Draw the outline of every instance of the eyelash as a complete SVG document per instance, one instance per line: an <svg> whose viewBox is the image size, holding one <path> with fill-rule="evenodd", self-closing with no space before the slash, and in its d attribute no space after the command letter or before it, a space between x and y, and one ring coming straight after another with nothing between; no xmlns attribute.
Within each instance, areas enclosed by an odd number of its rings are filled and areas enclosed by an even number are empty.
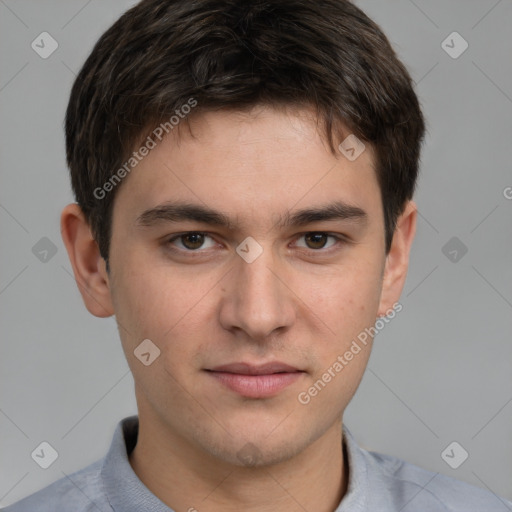
<svg viewBox="0 0 512 512"><path fill-rule="evenodd" d="M325 254L337 246L349 243L349 240L345 237L332 234L320 231L310 231L302 234L295 240L297 240L308 235L327 235L327 237L335 240L336 243L327 248L313 249L306 247L299 247L301 249L315 253L321 253ZM205 250L199 249L184 249L173 247L171 245L176 241L188 235L203 235L214 240L212 236L205 232L197 231L191 231L175 235L168 239L166 241L164 245L174 252L195 254L200 254L205 252Z"/></svg>

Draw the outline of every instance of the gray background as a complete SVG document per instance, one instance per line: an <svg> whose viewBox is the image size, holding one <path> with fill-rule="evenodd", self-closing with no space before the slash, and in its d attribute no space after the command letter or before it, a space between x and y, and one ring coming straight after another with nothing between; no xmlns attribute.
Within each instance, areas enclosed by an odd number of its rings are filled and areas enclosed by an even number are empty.
<svg viewBox="0 0 512 512"><path fill-rule="evenodd" d="M402 298L403 310L378 336L366 375L344 419L362 446L397 456L434 471L454 476L512 500L512 203L503 192L512 185L510 150L512 142L512 0L361 0L356 3L381 25L413 76L427 118L428 134L422 160L422 173L416 198L421 214L407 282ZM133 1L54 1L0 0L0 158L2 186L0 191L1 255L0 294L2 339L0 363L0 505L5 506L104 455L118 419L136 412L132 378L122 353L114 319L98 319L90 315L82 304L59 232L59 215L63 206L72 200L65 162L62 123L72 81L98 37ZM48 470L41 469L29 456L41 441L47 441L58 450L59 458ZM455 440L469 452L469 458L457 469L450 468L441 457L442 451ZM48 59L42 59L30 46L42 31L50 32L60 46ZM470 44L468 50L455 60L440 45L455 30ZM31 250L44 236L51 240L58 251L44 263ZM469 250L461 259L461 249L442 248L454 236Z"/></svg>

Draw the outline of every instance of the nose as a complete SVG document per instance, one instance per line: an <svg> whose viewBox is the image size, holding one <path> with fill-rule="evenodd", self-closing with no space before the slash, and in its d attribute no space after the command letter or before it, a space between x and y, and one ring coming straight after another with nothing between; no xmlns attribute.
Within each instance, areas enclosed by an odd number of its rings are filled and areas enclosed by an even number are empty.
<svg viewBox="0 0 512 512"><path fill-rule="evenodd" d="M287 278L284 266L276 263L270 249L266 249L256 260L249 263L240 258L235 263L235 268L227 275L227 282L220 312L220 321L223 328L235 332L244 332L247 337L256 342L266 341L271 336L285 331L293 324L296 314L295 302L296 296L286 283Z"/></svg>

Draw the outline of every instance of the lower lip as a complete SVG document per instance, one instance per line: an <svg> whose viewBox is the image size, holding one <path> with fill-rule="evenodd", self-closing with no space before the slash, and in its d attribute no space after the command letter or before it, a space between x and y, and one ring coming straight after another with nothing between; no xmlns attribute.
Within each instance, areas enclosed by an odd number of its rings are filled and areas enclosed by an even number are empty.
<svg viewBox="0 0 512 512"><path fill-rule="evenodd" d="M275 395L299 379L303 372L280 373L261 375L246 375L223 372L210 371L209 373L224 385L233 391L243 396L251 398L263 398L270 397Z"/></svg>

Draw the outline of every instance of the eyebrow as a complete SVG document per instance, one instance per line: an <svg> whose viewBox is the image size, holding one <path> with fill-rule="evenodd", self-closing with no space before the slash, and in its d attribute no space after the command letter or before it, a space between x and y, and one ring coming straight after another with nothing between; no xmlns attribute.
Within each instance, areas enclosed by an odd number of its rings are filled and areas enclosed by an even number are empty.
<svg viewBox="0 0 512 512"><path fill-rule="evenodd" d="M151 227L164 222L192 221L205 224L232 229L237 223L224 213L201 205L188 203L166 202L146 210L138 216L135 222L138 227ZM341 201L336 201L325 205L298 210L294 212L288 212L280 217L277 226L281 228L286 227L298 227L307 225L315 222L339 220L352 221L362 224L366 223L368 216L366 212L359 207L351 205Z"/></svg>

